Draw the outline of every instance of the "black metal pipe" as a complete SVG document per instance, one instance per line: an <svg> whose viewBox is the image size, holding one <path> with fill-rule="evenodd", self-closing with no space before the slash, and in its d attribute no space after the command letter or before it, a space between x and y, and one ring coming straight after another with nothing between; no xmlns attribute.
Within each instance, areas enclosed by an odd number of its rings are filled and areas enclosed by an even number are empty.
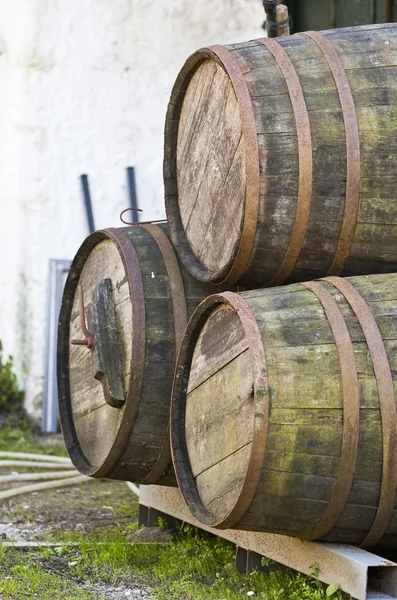
<svg viewBox="0 0 397 600"><path fill-rule="evenodd" d="M127 174L128 188L129 192L130 206L133 208L139 208L138 203L136 187L135 170L136 169L132 166L126 168ZM132 211L132 223L139 223L139 211Z"/></svg>
<svg viewBox="0 0 397 600"><path fill-rule="evenodd" d="M266 16L266 28L269 39L277 36L277 31L274 25L276 18L276 14L277 0L263 0L263 5L265 10Z"/></svg>
<svg viewBox="0 0 397 600"><path fill-rule="evenodd" d="M86 213L87 220L89 232L91 235L95 230L95 228L93 215L91 198L88 179L88 175L84 174L80 176L81 184Z"/></svg>

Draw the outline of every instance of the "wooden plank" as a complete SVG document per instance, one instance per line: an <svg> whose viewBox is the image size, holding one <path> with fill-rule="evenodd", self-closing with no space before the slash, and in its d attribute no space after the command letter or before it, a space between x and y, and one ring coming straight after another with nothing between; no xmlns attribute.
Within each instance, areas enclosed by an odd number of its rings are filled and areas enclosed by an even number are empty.
<svg viewBox="0 0 397 600"><path fill-rule="evenodd" d="M203 472L196 478L197 486L201 499L205 506L209 509L211 513L219 518L225 517L233 507L237 500L243 483L246 467L251 450L251 442L244 446L209 469Z"/></svg>
<svg viewBox="0 0 397 600"><path fill-rule="evenodd" d="M221 268L227 263L240 234L245 188L245 178L244 148L238 104L230 81L224 70L213 61L207 59L197 70L190 82L182 108L178 131L177 169L178 175L178 191L182 222L187 232L190 243L202 262L209 268ZM228 198L228 203L222 203L222 198ZM225 224L225 217L226 212L229 218Z"/></svg>
<svg viewBox="0 0 397 600"><path fill-rule="evenodd" d="M272 469L279 471L283 471L307 474L311 474L315 473L319 476L334 477L336 476L339 463L339 456L334 456L300 453L295 450L289 453L286 448L279 451L272 451L268 450L266 453L266 461ZM382 463L380 456L377 461L374 456L372 460L358 460L356 468L355 475L358 480L380 480Z"/></svg>
<svg viewBox="0 0 397 600"><path fill-rule="evenodd" d="M92 411L87 413L75 421L76 431L81 448L89 462L93 468L98 468L108 456L113 445L123 417L123 412L110 406L106 403Z"/></svg>
<svg viewBox="0 0 397 600"><path fill-rule="evenodd" d="M241 322L233 308L227 305L222 305L214 311L206 322L197 341L194 352L189 377L188 390L188 394L210 377L248 348L248 342Z"/></svg>
<svg viewBox="0 0 397 600"><path fill-rule="evenodd" d="M192 470L195 476L212 467L247 444L252 440L254 420L253 391L253 381L250 350L246 350L187 395L185 426L187 449ZM247 465L242 465L242 470Z"/></svg>

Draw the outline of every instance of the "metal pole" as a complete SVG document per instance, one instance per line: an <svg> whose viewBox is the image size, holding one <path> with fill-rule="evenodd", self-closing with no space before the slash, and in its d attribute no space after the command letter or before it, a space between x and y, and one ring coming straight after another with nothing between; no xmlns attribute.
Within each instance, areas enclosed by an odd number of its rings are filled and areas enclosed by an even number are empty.
<svg viewBox="0 0 397 600"><path fill-rule="evenodd" d="M132 165L126 169L127 173L128 189L129 190L130 206L133 208L139 208L138 203L136 188L135 169ZM132 223L139 223L139 211L132 211Z"/></svg>
<svg viewBox="0 0 397 600"><path fill-rule="evenodd" d="M91 198L89 186L88 175L84 174L80 176L80 178L84 201L89 232L90 234L94 232L95 228L93 215Z"/></svg>
<svg viewBox="0 0 397 600"><path fill-rule="evenodd" d="M263 0L263 5L265 10L266 16L266 28L269 39L277 36L277 31L273 24L275 23L276 19L276 12L277 0Z"/></svg>

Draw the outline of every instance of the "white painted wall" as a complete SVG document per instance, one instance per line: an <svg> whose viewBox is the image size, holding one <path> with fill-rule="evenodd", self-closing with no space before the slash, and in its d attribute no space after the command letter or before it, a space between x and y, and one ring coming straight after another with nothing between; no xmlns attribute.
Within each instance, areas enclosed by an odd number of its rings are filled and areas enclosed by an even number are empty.
<svg viewBox="0 0 397 600"><path fill-rule="evenodd" d="M261 0L54 0L0 0L0 221L1 225L0 280L0 337L7 353L13 354L18 377L26 392L28 410L38 413L42 396L48 265L48 258L72 258L87 232L78 176L83 173L89 173L97 228L119 225L118 214L128 203L125 166L136 166L139 203L144 210L144 220L163 217L162 153L164 116L172 85L184 61L191 52L204 45L246 40L262 36L263 9Z"/></svg>

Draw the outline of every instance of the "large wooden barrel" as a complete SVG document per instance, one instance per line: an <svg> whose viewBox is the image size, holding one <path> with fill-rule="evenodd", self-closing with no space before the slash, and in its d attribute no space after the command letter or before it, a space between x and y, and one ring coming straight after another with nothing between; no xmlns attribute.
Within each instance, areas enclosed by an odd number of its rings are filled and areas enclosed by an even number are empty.
<svg viewBox="0 0 397 600"><path fill-rule="evenodd" d="M276 39L263 39L226 46L213 46L199 50L189 58L180 73L173 89L166 119L164 173L167 212L172 240L184 265L201 281L236 283L252 288L313 279L327 275L356 275L397 271L397 204L396 200L397 164L397 23L304 33Z"/></svg>
<svg viewBox="0 0 397 600"><path fill-rule="evenodd" d="M190 510L199 521L213 527L272 532L311 540L316 539L361 545L366 549L377 545L397 548L397 423L396 400L397 370L397 274L347 278L331 277L318 281L236 294L228 292L206 298L192 316L183 339L176 369L172 406L171 427L173 462L180 489Z"/></svg>
<svg viewBox="0 0 397 600"><path fill-rule="evenodd" d="M58 382L61 425L67 449L74 464L81 472L94 477L104 477L144 483L175 485L169 443L169 410L172 382L177 348L189 316L209 291L209 287L193 279L179 264L168 237L166 225L144 225L99 231L85 239L74 260L65 287L60 316L58 336ZM94 338L94 345L76 345L70 341L85 339L81 324L81 311L85 312L86 328Z"/></svg>

